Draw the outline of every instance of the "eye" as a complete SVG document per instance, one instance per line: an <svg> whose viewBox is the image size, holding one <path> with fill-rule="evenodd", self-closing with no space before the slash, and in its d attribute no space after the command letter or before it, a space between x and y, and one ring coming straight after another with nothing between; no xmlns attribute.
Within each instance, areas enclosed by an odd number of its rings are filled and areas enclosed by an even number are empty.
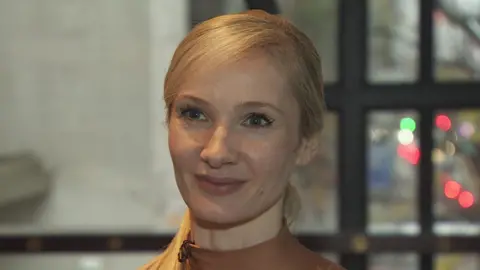
<svg viewBox="0 0 480 270"><path fill-rule="evenodd" d="M198 109L194 108L187 107L180 110L180 115L181 117L191 121L205 121L206 119L206 118L205 114Z"/></svg>
<svg viewBox="0 0 480 270"><path fill-rule="evenodd" d="M271 125L274 121L273 119L269 117L264 114L258 113L253 113L249 114L245 120L244 119L243 125L256 128L261 128L271 126Z"/></svg>

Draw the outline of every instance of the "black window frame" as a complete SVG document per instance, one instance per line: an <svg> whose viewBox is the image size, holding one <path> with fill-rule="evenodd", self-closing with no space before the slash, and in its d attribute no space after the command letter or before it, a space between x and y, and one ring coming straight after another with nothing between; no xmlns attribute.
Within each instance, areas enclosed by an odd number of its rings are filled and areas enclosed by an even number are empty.
<svg viewBox="0 0 480 270"><path fill-rule="evenodd" d="M432 132L435 110L480 108L480 98L474 98L479 96L480 83L475 81L459 82L436 82L434 78L433 55L433 25L432 12L435 5L434 0L419 0L420 10L420 52L418 80L412 83L382 84L368 82L366 78L368 53L367 46L368 31L367 24L368 0L338 0L339 10L338 22L339 26L338 41L339 80L326 86L326 96L328 108L339 114L339 174L340 178L338 187L339 209L339 227L337 233L321 235L298 235L300 241L313 250L340 254L340 263L349 270L368 270L368 259L371 254L384 253L403 253L410 252L419 254L419 270L434 269L434 255L438 253L472 252L477 254L480 249L480 236L471 237L453 236L436 236L432 230L434 221L432 205L433 193L432 188L433 168L431 158L433 146ZM420 117L419 125L421 158L419 164L418 198L424 198L417 203L421 233L415 236L376 236L367 234L367 208L368 204L366 170L367 162L366 148L367 114L377 109L399 110L403 109L416 110ZM25 235L0 235L0 254L20 253L79 252L147 252L158 251L170 242L172 235L128 234ZM275 0L245 0L249 9L262 9L272 13L280 12ZM190 19L192 26L199 22L192 11ZM190 0L191 10L194 10L198 0Z"/></svg>

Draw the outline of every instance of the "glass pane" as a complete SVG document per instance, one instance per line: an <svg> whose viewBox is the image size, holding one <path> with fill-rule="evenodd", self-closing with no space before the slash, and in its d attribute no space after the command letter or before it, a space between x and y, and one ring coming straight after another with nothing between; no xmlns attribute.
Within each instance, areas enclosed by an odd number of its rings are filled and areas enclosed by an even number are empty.
<svg viewBox="0 0 480 270"><path fill-rule="evenodd" d="M137 269L141 266L149 262L154 257L158 254L150 253L124 253L102 254L65 254L48 254L28 255L20 254L0 255L0 263L2 269L15 270L53 270L51 269L60 270L128 270Z"/></svg>
<svg viewBox="0 0 480 270"><path fill-rule="evenodd" d="M338 0L324 0L320 1L314 0L277 0L282 15L291 20L311 38L316 45L322 57L323 65L324 78L326 82L334 82L337 78L337 34ZM247 9L247 7L244 0L197 0L191 1L195 21L202 21L220 14L240 12Z"/></svg>
<svg viewBox="0 0 480 270"><path fill-rule="evenodd" d="M368 0L368 40L369 44L368 59L368 80L374 83L391 82L411 82L417 79L418 73L418 59L419 51L418 47L419 33L418 29L419 17L419 0Z"/></svg>
<svg viewBox="0 0 480 270"><path fill-rule="evenodd" d="M328 113L325 119L325 126L321 136L322 136L320 152L316 159L309 165L301 168L295 176L295 183L299 191L302 202L302 209L295 227L295 230L299 232L328 233L335 232L337 228L337 184L338 180L337 165L337 153L338 149L337 145L338 131L338 118L336 114Z"/></svg>
<svg viewBox="0 0 480 270"><path fill-rule="evenodd" d="M418 232L417 214L416 207L417 196L416 187L418 179L418 163L420 154L419 150L418 131L416 127L418 119L416 112L406 111L399 112L391 111L375 111L369 114L367 151L368 157L367 174L369 201L369 220L368 231L373 234L391 233L404 234L413 234Z"/></svg>
<svg viewBox="0 0 480 270"><path fill-rule="evenodd" d="M391 253L391 254L377 254L369 256L369 270L415 270L419 269L418 266L418 257L413 254L395 254Z"/></svg>
<svg viewBox="0 0 480 270"><path fill-rule="evenodd" d="M441 254L437 256L436 255L435 270L476 270L480 269L480 254Z"/></svg>
<svg viewBox="0 0 480 270"><path fill-rule="evenodd" d="M150 20L150 3L146 1L121 1L112 5L109 0L85 1L46 0L39 6L36 1L0 1L0 71L5 70L8 78L5 82L0 78L1 99L0 112L0 233L36 232L45 233L59 233L71 231L115 233L129 231L145 232L162 231L167 225L164 205L159 192L171 193L163 183L172 174L164 141L162 151L165 155L163 169L155 180L153 175L154 123L161 122L153 107L162 109L162 104L153 98L150 71L153 53L171 56L171 44L179 42L176 37L185 35L185 16L180 1L172 1L168 9L159 9L154 16L172 22L168 29L162 23L161 40L153 46L150 31L160 28ZM169 60L164 56L157 61L166 66ZM8 106L3 106L5 96ZM164 67L157 75L162 76Z"/></svg>
<svg viewBox="0 0 480 270"><path fill-rule="evenodd" d="M480 32L479 28L480 18L480 0L460 1L440 1L438 7L433 13L434 29L435 68L436 79L440 81L449 81L460 80L467 81L478 80L480 77Z"/></svg>
<svg viewBox="0 0 480 270"><path fill-rule="evenodd" d="M282 14L289 18L313 40L322 57L323 65L324 78L326 82L331 82L337 79L337 37L338 29L337 25L338 11L338 0L324 0L320 1L314 0L281 0L276 2L279 2Z"/></svg>
<svg viewBox="0 0 480 270"><path fill-rule="evenodd" d="M435 228L436 232L443 235L454 234L480 234L480 138L480 110L462 110L458 111L440 111L435 117L435 126L433 131L435 147L432 154L432 161L434 165L434 190L435 196L434 207L436 219Z"/></svg>

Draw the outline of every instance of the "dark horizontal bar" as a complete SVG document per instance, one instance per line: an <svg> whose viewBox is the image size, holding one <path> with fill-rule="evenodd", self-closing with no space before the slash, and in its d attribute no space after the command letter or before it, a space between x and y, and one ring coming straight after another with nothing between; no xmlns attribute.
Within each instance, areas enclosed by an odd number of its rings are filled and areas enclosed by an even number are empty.
<svg viewBox="0 0 480 270"><path fill-rule="evenodd" d="M438 253L461 252L459 253L478 252L480 249L480 236L452 236L448 237L431 235L417 236L367 236L348 234L339 234L341 235L323 236L299 236L299 240L306 246L312 250L328 252L351 253L362 253L404 252L427 253L431 254Z"/></svg>
<svg viewBox="0 0 480 270"><path fill-rule="evenodd" d="M480 251L480 236L467 237L459 236L445 237L431 236L369 236L349 234L340 234L336 235L298 235L299 240L307 247L314 251L345 253L355 253L359 254L389 252L415 252L432 254L437 253L462 252L467 253ZM40 253L63 252L71 253L82 252L159 252L171 241L172 236L136 235L124 235L120 236L110 235L97 236L75 235L67 236L0 236L0 254L13 253Z"/></svg>
<svg viewBox="0 0 480 270"><path fill-rule="evenodd" d="M338 85L328 85L325 87L326 95L326 101L329 108L333 110L342 110L342 108L354 102L366 110L371 109L396 109L419 108L434 108L443 109L466 108L480 108L480 83L449 83L447 84L434 84L430 85L408 84L386 85L377 85L359 86L358 91L361 91L362 95L356 95L355 101L349 100L349 96L345 94L342 87Z"/></svg>
<svg viewBox="0 0 480 270"><path fill-rule="evenodd" d="M248 9L259 9L263 10L272 14L279 14L280 12L278 5L275 0L248 0L244 1L246 2Z"/></svg>

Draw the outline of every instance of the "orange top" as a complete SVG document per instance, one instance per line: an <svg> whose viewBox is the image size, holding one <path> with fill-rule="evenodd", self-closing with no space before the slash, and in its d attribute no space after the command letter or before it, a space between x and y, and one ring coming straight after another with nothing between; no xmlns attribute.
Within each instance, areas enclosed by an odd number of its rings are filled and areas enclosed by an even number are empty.
<svg viewBox="0 0 480 270"><path fill-rule="evenodd" d="M344 270L342 267L332 262L309 250L299 243L297 239L292 235L286 225L275 238L251 247L243 249L230 251L216 251L203 249L194 245L187 246L188 252L188 258L185 263L189 264L191 270L289 270ZM164 269L150 268L147 267L143 269L156 270L162 270ZM155 266L155 260L150 265Z"/></svg>

